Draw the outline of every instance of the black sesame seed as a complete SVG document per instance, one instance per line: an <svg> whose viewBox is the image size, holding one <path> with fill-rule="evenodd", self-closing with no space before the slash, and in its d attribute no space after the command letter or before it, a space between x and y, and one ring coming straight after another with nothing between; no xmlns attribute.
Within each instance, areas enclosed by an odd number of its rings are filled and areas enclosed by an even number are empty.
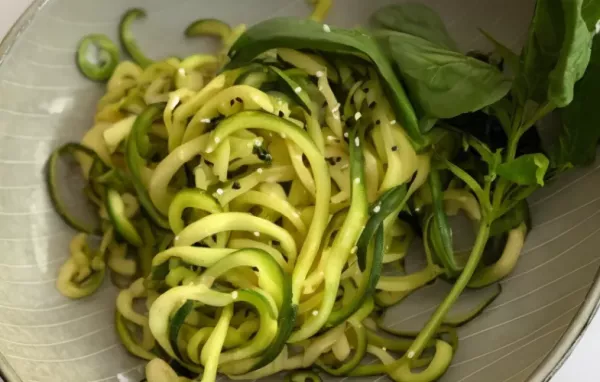
<svg viewBox="0 0 600 382"><path fill-rule="evenodd" d="M398 146L392 146L391 150L392 148L392 151L397 151L398 150Z"/></svg>
<svg viewBox="0 0 600 382"><path fill-rule="evenodd" d="M278 117L284 117L284 112L283 111L279 111L278 115L280 116Z"/></svg>
<svg viewBox="0 0 600 382"><path fill-rule="evenodd" d="M341 162L342 158L340 157L336 157L335 159L336 163L337 163Z"/></svg>
<svg viewBox="0 0 600 382"><path fill-rule="evenodd" d="M239 182L235 181L232 185L232 189L237 190L241 189L241 184L240 186Z"/></svg>
<svg viewBox="0 0 600 382"><path fill-rule="evenodd" d="M370 89L367 87L366 87L362 90L366 93L368 93Z"/></svg>
<svg viewBox="0 0 600 382"><path fill-rule="evenodd" d="M376 125L380 125L381 121L380 120L376 120L375 123Z"/></svg>
<svg viewBox="0 0 600 382"><path fill-rule="evenodd" d="M243 103L243 99L239 97L236 97L235 100L240 103Z"/></svg>
<svg viewBox="0 0 600 382"><path fill-rule="evenodd" d="M235 103L235 101L233 98L230 102L230 104L232 107Z"/></svg>
<svg viewBox="0 0 600 382"><path fill-rule="evenodd" d="M332 166L334 166L336 163L335 159L331 157L327 158L328 163Z"/></svg>
<svg viewBox="0 0 600 382"><path fill-rule="evenodd" d="M370 103L369 106L370 109L374 109L376 105L376 102L374 101Z"/></svg>

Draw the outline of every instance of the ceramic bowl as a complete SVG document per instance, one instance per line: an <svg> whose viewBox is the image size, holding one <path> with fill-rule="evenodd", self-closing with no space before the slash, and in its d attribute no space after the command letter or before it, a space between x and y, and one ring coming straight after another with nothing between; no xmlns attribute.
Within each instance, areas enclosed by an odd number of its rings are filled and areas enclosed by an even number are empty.
<svg viewBox="0 0 600 382"><path fill-rule="evenodd" d="M78 39L89 33L103 33L116 40L119 19L126 9L136 6L147 9L148 17L134 24L133 31L144 51L151 57L188 54L212 48L199 40L183 39L183 30L188 23L198 18L213 17L235 24L250 24L275 16L309 14L310 8L303 0L36 0L14 27L0 47L0 317L0 368L7 382L80 382L139 381L143 378L141 361L128 355L119 343L113 323L116 289L108 281L94 296L73 302L60 295L54 288L57 271L67 255L68 243L73 234L53 210L45 189L43 170L49 153L62 143L79 139L91 125L95 104L103 92L103 85L91 82L80 75L73 60ZM598 165L568 173L530 198L534 226L515 271L502 283L504 291L481 316L459 330L460 344L454 362L443 378L445 382L546 381L568 352L592 314L600 293L595 280L600 258L600 200L597 193L600 183ZM462 49L491 49L476 29L482 27L512 48L517 49L523 44L533 8L531 0L421 0L440 12ZM352 27L365 22L367 16L379 7L398 0L336 0L327 23ZM411 301L395 311L390 319L392 325L408 325L429 315L440 295L430 293Z"/></svg>

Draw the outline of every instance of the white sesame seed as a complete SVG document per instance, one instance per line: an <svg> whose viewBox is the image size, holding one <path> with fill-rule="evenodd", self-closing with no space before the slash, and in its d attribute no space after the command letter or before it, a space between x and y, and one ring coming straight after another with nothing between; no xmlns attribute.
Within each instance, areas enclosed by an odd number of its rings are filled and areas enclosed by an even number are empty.
<svg viewBox="0 0 600 382"><path fill-rule="evenodd" d="M340 118L339 114L338 113L334 113L333 116L333 117L335 120L339 120Z"/></svg>
<svg viewBox="0 0 600 382"><path fill-rule="evenodd" d="M319 314L318 310L314 310L312 313L313 316L317 316Z"/></svg>
<svg viewBox="0 0 600 382"><path fill-rule="evenodd" d="M363 115L359 112L356 112L354 116L355 120L358 121L362 116Z"/></svg>
<svg viewBox="0 0 600 382"><path fill-rule="evenodd" d="M381 209L381 207L382 206L378 205L374 207L373 210L374 213L378 213Z"/></svg>
<svg viewBox="0 0 600 382"><path fill-rule="evenodd" d="M358 177L354 179L354 183L356 184L360 184L360 178Z"/></svg>
<svg viewBox="0 0 600 382"><path fill-rule="evenodd" d="M179 236L175 236L174 241L178 241L179 240Z"/></svg>
<svg viewBox="0 0 600 382"><path fill-rule="evenodd" d="M254 145L258 147L261 147L262 145L262 141L258 139L257 138L254 142Z"/></svg>
<svg viewBox="0 0 600 382"><path fill-rule="evenodd" d="M238 51L233 50L235 51L231 51L230 55L233 56L235 56L237 52Z"/></svg>
<svg viewBox="0 0 600 382"><path fill-rule="evenodd" d="M334 136L327 136L326 140L327 139L329 141L335 141L338 139Z"/></svg>
<svg viewBox="0 0 600 382"><path fill-rule="evenodd" d="M358 247L356 246L354 246L351 251L351 254L353 254L357 253Z"/></svg>
<svg viewBox="0 0 600 382"><path fill-rule="evenodd" d="M281 138L286 139L286 137L287 137L285 133L282 133L280 134Z"/></svg>
<svg viewBox="0 0 600 382"><path fill-rule="evenodd" d="M390 123L391 125L395 125L396 124L396 120L392 120Z"/></svg>
<svg viewBox="0 0 600 382"><path fill-rule="evenodd" d="M331 111L334 113L338 111L341 105L340 103L337 103L332 109Z"/></svg>
<svg viewBox="0 0 600 382"><path fill-rule="evenodd" d="M300 87L296 87L294 90L296 94L299 94L302 90L302 88Z"/></svg>
<svg viewBox="0 0 600 382"><path fill-rule="evenodd" d="M253 233L255 237L260 237L260 232L256 231Z"/></svg>
<svg viewBox="0 0 600 382"><path fill-rule="evenodd" d="M224 194L224 190L220 188L219 187L216 191L216 192L218 195L222 195Z"/></svg>
<svg viewBox="0 0 600 382"><path fill-rule="evenodd" d="M317 71L316 73L316 77L320 78L325 74L321 71Z"/></svg>
<svg viewBox="0 0 600 382"><path fill-rule="evenodd" d="M221 139L219 137L215 137L214 140L215 143L220 143Z"/></svg>
<svg viewBox="0 0 600 382"><path fill-rule="evenodd" d="M234 300L238 298L238 291L233 291L231 294L231 295Z"/></svg>
<svg viewBox="0 0 600 382"><path fill-rule="evenodd" d="M208 154L212 153L213 152L213 148L211 147L208 148L204 151Z"/></svg>
<svg viewBox="0 0 600 382"><path fill-rule="evenodd" d="M294 217L296 217L297 218L301 216L301 214L297 212L295 212L293 213Z"/></svg>
<svg viewBox="0 0 600 382"><path fill-rule="evenodd" d="M263 173L263 169L262 168L258 168L257 171L258 174L262 174Z"/></svg>
<svg viewBox="0 0 600 382"><path fill-rule="evenodd" d="M348 138L349 135L348 132L344 132L343 136L346 138Z"/></svg>
<svg viewBox="0 0 600 382"><path fill-rule="evenodd" d="M387 348L386 347L382 347L383 352L384 351L387 351Z"/></svg>
<svg viewBox="0 0 600 382"><path fill-rule="evenodd" d="M327 24L323 24L323 28L324 32L328 33L332 31L331 30L330 28Z"/></svg>
<svg viewBox="0 0 600 382"><path fill-rule="evenodd" d="M413 351L411 351L407 353L407 356L409 359L414 357L415 356L415 352Z"/></svg>
<svg viewBox="0 0 600 382"><path fill-rule="evenodd" d="M355 137L354 143L355 141L355 146L358 147L360 146L360 141L359 137Z"/></svg>
<svg viewBox="0 0 600 382"><path fill-rule="evenodd" d="M204 123L210 123L211 121L211 119L207 118L201 119L201 122Z"/></svg>
<svg viewBox="0 0 600 382"><path fill-rule="evenodd" d="M319 84L318 89L319 91L323 91L324 88L320 85Z"/></svg>
<svg viewBox="0 0 600 382"><path fill-rule="evenodd" d="M178 72L180 75L185 75L186 72L184 68L180 68L179 67Z"/></svg>

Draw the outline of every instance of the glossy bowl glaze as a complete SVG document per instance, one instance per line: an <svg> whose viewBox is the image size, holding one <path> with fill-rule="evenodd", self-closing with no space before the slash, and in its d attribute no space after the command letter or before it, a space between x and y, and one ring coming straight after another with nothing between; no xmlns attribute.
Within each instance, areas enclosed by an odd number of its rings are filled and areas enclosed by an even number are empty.
<svg viewBox="0 0 600 382"><path fill-rule="evenodd" d="M151 58L209 50L211 46L199 40L184 40L182 32L187 24L196 18L215 17L230 22L252 24L269 17L287 15L307 15L310 7L302 0L101 0L36 0L0 46L0 302L0 368L8 381L81 382L138 381L142 378L140 361L128 355L118 342L113 323L116 290L108 281L95 295L81 301L71 301L61 296L54 288L58 268L67 255L67 245L73 233L53 211L44 186L43 168L49 153L61 143L79 138L91 125L95 104L103 92L103 85L88 81L79 74L74 64L74 51L79 38L90 33L104 33L116 40L119 17L128 8L138 6L148 10L147 20L134 23L133 30L143 49ZM597 195L600 179L598 165L569 173L530 198L534 225L517 268L503 283L503 293L481 316L460 330L460 346L454 362L442 381L450 382L541 381L547 379L566 355L595 309L600 288L594 284L600 259L600 199ZM423 0L441 13L449 29L464 49L490 49L475 28L482 27L515 50L523 43L532 11L533 1L515 0ZM327 23L345 26L360 25L375 9L396 0L336 0ZM426 293L397 310L389 320L392 325L407 325L427 317L440 297L435 293Z"/></svg>

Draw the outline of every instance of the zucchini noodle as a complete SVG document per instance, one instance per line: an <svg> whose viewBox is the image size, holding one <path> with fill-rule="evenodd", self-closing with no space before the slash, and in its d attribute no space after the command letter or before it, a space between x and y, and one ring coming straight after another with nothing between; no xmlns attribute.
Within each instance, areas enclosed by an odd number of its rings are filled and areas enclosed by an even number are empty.
<svg viewBox="0 0 600 382"><path fill-rule="evenodd" d="M428 344L429 354L408 365L385 350L402 355L409 350L411 339L378 335L378 320L383 310L444 274L431 233L436 220L431 205L440 202L449 216L464 210L473 221L481 220L480 206L474 195L456 184L436 200L428 185L434 155L428 148L416 150L387 99L379 73L357 57L353 62L287 48L266 52L248 66L219 73L229 50L246 27L231 27L215 19L200 19L186 29L186 37L216 36L224 46L216 53L153 61L143 54L128 29L131 21L146 14L138 9L128 12L121 25L121 39L135 62L119 62L111 42L104 36L94 35L80 44L82 49L97 43L106 57L104 65L91 66L80 51L78 65L93 80L108 80L105 94L98 103L94 125L78 144L68 144L55 151L48 162L48 182L52 201L65 221L79 232L70 243L70 255L59 271L57 287L61 294L74 299L87 296L100 289L109 268L112 281L121 288L116 301L115 325L121 341L131 354L150 361L145 368L148 382L188 382L170 367L175 363L207 382L215 381L219 372L233 379L263 378L291 369L290 381L321 381L316 373L301 369L316 368L336 377L387 374L396 381L435 381L446 369L456 346L445 339L443 327ZM68 211L60 195L57 167L61 158L70 155L77 160L86 183L85 194L97 210L98 226L83 224ZM479 269L471 283L474 288L498 281L512 270L523 245L527 227L521 225L511 230L506 247L498 263ZM405 215L419 217L427 261L424 269L407 274L402 263L417 232ZM313 20L323 20L332 3L328 0L314 0ZM88 243L89 235L102 235L98 250ZM370 354L380 362L372 365L360 364ZM418 375L410 369L416 364L424 369Z"/></svg>

